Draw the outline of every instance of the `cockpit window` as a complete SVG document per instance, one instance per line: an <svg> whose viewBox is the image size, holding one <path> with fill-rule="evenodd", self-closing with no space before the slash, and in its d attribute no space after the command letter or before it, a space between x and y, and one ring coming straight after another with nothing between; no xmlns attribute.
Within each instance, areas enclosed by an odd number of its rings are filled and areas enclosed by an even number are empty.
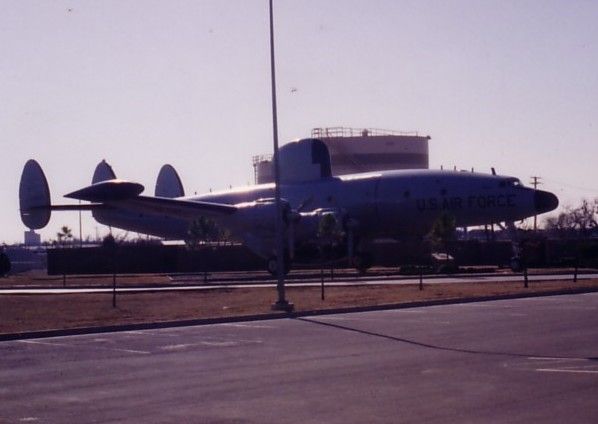
<svg viewBox="0 0 598 424"><path fill-rule="evenodd" d="M502 187L523 187L523 185L519 179L515 178L510 178L500 181L499 186Z"/></svg>

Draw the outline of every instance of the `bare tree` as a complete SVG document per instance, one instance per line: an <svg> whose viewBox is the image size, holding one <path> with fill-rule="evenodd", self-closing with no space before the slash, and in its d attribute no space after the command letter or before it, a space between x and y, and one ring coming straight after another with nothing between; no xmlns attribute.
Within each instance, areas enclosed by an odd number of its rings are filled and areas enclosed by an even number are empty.
<svg viewBox="0 0 598 424"><path fill-rule="evenodd" d="M592 201L584 199L578 207L566 207L563 212L555 216L548 217L545 222L546 229L550 232L560 237L586 237L590 235L592 231L598 229L598 197Z"/></svg>
<svg viewBox="0 0 598 424"><path fill-rule="evenodd" d="M443 249L447 259L448 259L448 244L456 238L456 221L454 216L447 213L442 213L436 220L433 225L428 237L433 247L439 247Z"/></svg>
<svg viewBox="0 0 598 424"><path fill-rule="evenodd" d="M214 220L201 216L191 223L188 232L188 236L185 242L188 248L193 249L197 248L203 243L207 243L220 240L222 232L215 222Z"/></svg>

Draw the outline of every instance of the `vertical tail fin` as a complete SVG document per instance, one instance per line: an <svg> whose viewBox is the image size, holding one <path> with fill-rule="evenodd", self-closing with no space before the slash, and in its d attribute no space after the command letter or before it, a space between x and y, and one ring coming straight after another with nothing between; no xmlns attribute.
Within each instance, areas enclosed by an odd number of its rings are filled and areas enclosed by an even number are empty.
<svg viewBox="0 0 598 424"><path fill-rule="evenodd" d="M179 176L175 169L170 164L165 164L161 168L157 178L155 189L155 196L160 197L173 198L182 197L185 195L183 186Z"/></svg>
<svg viewBox="0 0 598 424"><path fill-rule="evenodd" d="M111 167L104 158L96 167L92 179L92 185L97 183L108 180L116 179L116 175ZM112 212L108 211L96 210L92 211L92 215L98 222L106 224L109 220L111 216Z"/></svg>
<svg viewBox="0 0 598 424"><path fill-rule="evenodd" d="M29 160L25 165L22 172L19 189L20 214L23 223L30 229L40 229L46 226L50 219L51 215L51 204L49 187L43 171L39 163L34 160Z"/></svg>
<svg viewBox="0 0 598 424"><path fill-rule="evenodd" d="M103 159L96 167L92 179L92 184L107 180L116 179L116 176L111 166Z"/></svg>

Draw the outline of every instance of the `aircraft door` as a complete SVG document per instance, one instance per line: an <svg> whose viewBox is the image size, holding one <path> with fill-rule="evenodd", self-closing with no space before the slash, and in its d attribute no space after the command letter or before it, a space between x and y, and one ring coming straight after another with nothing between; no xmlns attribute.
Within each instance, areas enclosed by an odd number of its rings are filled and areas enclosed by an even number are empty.
<svg viewBox="0 0 598 424"><path fill-rule="evenodd" d="M377 233L379 231L380 221L378 199L378 192L381 179L377 178L367 181L365 181L360 190L365 201L359 209L360 209L356 217L360 223L359 227L371 229L369 232ZM361 234L365 236L370 236L375 234Z"/></svg>
<svg viewBox="0 0 598 424"><path fill-rule="evenodd" d="M407 205L410 195L407 179L402 180L381 178L378 181L376 188L377 209L376 213L379 231L381 231L383 236L394 237L401 229L401 225L405 225L406 219Z"/></svg>

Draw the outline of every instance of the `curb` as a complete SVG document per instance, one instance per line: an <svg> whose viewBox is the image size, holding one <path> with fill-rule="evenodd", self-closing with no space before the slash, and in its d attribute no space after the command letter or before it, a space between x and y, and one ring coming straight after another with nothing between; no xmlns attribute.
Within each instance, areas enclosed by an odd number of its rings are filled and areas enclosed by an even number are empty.
<svg viewBox="0 0 598 424"><path fill-rule="evenodd" d="M253 321L261 321L285 318L296 318L348 313L406 309L421 307L493 301L578 294L593 293L598 292L598 288L572 288L536 293L524 293L487 296L431 300L356 307L348 307L287 313L270 313L254 315L183 320L103 326L85 327L66 329L43 330L37 331L0 334L0 342L8 341L55 337L141 330L170 328Z"/></svg>

